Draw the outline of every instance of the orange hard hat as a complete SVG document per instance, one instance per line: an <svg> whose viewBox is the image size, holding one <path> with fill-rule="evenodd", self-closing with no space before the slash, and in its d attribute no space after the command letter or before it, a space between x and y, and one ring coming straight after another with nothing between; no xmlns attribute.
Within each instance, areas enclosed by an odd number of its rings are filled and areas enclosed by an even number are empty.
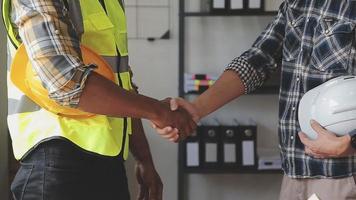
<svg viewBox="0 0 356 200"><path fill-rule="evenodd" d="M14 85L24 93L24 94L41 107L55 114L67 117L76 118L86 118L96 115L91 113L85 112L78 109L62 106L57 103L53 100L49 98L47 90L43 87L39 78L37 74L34 70L29 59L24 45L22 44L18 49L15 55L11 65L10 78ZM109 64L99 55L92 50L85 46L81 45L81 49L83 61L85 65L92 64L98 65L94 71L108 79L114 82L116 82L115 74Z"/></svg>

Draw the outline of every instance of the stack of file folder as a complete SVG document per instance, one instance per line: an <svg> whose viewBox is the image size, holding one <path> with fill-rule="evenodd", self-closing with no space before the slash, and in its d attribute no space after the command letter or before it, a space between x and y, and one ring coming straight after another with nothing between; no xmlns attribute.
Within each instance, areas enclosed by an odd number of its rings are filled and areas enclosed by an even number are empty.
<svg viewBox="0 0 356 200"><path fill-rule="evenodd" d="M258 163L256 148L257 134L257 128L255 125L247 126L235 125L237 126L225 126L206 125L202 126L199 126L195 135L187 139L184 143L184 152L185 168L208 169L214 169L218 170L231 169L257 169Z"/></svg>

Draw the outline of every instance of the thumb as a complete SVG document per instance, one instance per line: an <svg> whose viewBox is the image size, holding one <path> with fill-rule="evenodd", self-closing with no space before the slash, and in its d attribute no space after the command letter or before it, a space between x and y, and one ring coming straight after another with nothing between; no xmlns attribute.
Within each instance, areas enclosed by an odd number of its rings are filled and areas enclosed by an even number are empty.
<svg viewBox="0 0 356 200"><path fill-rule="evenodd" d="M180 106L188 111L192 117L193 121L196 123L198 123L200 121L200 117L198 113L198 111L196 107L195 105L194 107L194 104L180 97L179 98L175 98L175 102Z"/></svg>
<svg viewBox="0 0 356 200"><path fill-rule="evenodd" d="M174 98L173 97L170 101L170 106L172 111L173 111L177 110L179 106L177 100Z"/></svg>

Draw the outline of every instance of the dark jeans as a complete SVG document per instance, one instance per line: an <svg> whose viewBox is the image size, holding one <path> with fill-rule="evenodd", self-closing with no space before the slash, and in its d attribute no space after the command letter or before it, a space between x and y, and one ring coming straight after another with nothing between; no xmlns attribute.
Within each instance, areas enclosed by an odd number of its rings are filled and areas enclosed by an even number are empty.
<svg viewBox="0 0 356 200"><path fill-rule="evenodd" d="M11 186L11 189L15 200L130 200L126 174L124 166L124 162L121 156L111 157L106 157L92 154L82 151L69 141L61 140L53 140L42 143L37 147L27 156L21 162L21 166Z"/></svg>

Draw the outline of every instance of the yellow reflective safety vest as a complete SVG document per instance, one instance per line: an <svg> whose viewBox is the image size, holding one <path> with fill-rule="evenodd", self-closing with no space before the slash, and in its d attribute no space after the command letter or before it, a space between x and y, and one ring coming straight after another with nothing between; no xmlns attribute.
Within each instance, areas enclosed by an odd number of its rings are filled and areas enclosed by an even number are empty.
<svg viewBox="0 0 356 200"><path fill-rule="evenodd" d="M16 159L21 159L40 143L46 141L56 138L67 139L86 151L105 156L116 156L122 153L125 160L127 158L129 149L129 136L132 132L131 123L131 118L116 118L99 115L84 119L80 118L76 119L56 115L40 107L28 98L19 90L14 85L9 77L10 63L8 63L8 124L12 142L14 154ZM81 43L91 48L104 58L111 66L117 77L119 85L127 90L132 90L131 78L128 63L128 53L126 19L122 0L83 0L68 0L67 5L71 19L81 37ZM8 33L8 48L9 62L16 51L16 49L21 43L18 37L16 29L12 25L10 17L11 5L11 0L3 0L2 9L4 22Z"/></svg>

